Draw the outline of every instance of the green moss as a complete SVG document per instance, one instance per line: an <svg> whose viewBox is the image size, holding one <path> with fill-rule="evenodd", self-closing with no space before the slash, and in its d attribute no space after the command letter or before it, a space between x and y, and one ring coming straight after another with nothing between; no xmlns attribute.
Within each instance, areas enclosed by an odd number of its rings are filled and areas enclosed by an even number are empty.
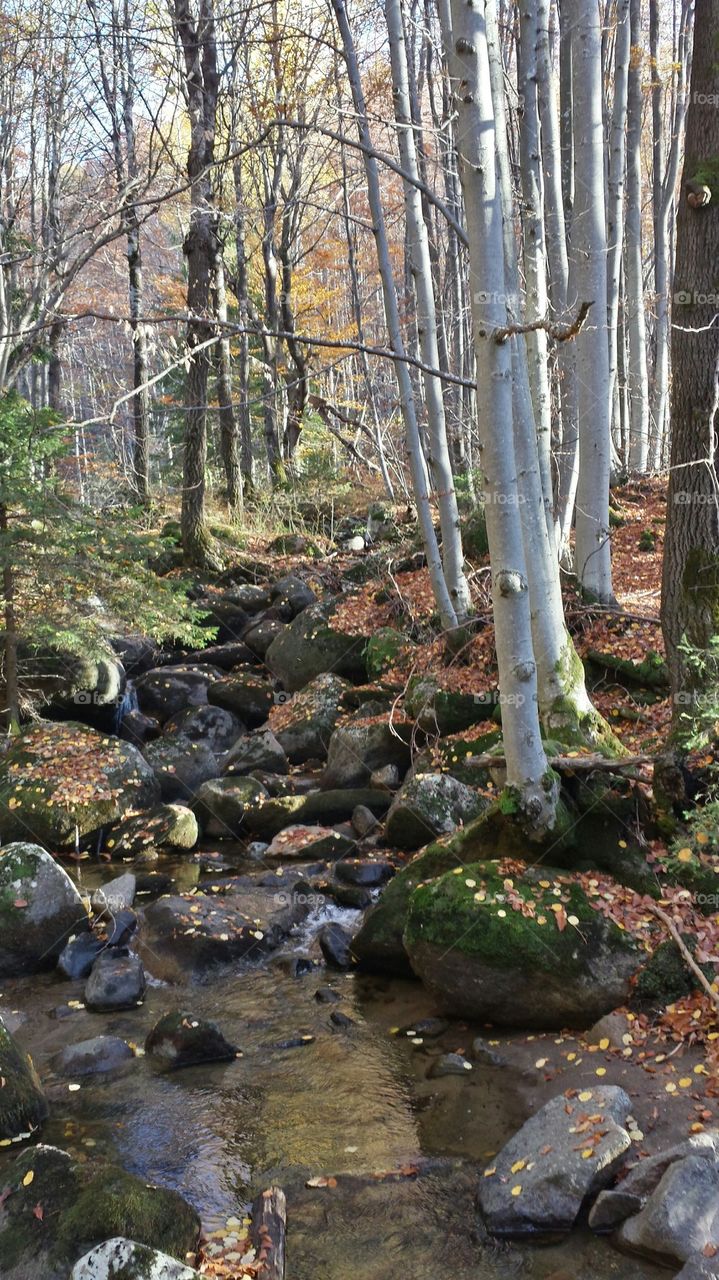
<svg viewBox="0 0 719 1280"><path fill-rule="evenodd" d="M694 984L676 946L673 941L667 940L659 945L646 965L638 976L635 991L637 998L643 1001L650 1001L658 1007L663 1007L667 1004L689 993L692 989ZM697 938L685 934L684 939L693 951Z"/></svg>
<svg viewBox="0 0 719 1280"><path fill-rule="evenodd" d="M410 900L405 940L408 945L421 942L455 949L478 958L491 967L573 973L583 971L585 960L578 950L575 926L585 936L601 926L616 947L629 951L637 949L631 938L601 916L591 907L583 890L554 869L529 867L519 876L504 877L493 862L484 861L468 865L444 875L430 883L418 886ZM578 924L563 931L556 929L553 918L557 904L562 904L567 916L576 917ZM526 916L517 906L518 899L527 904Z"/></svg>
<svg viewBox="0 0 719 1280"><path fill-rule="evenodd" d="M710 157L696 162L696 166L689 181L707 186L711 192L712 201L719 199L719 157ZM689 163L686 168L689 169Z"/></svg>
<svg viewBox="0 0 719 1280"><path fill-rule="evenodd" d="M70 1254L78 1242L96 1242L116 1236L125 1237L158 1249L182 1260L196 1246L200 1223L195 1212L178 1193L148 1185L122 1170L109 1167L100 1171L80 1190L74 1203L67 1207L57 1223L56 1236L59 1248Z"/></svg>
<svg viewBox="0 0 719 1280"><path fill-rule="evenodd" d="M629 659L623 659L609 653L592 650L588 652L588 660L604 672L615 676L620 683L644 685L654 688L664 688L669 686L668 672L663 658L653 650L649 650L646 657L639 663Z"/></svg>
<svg viewBox="0 0 719 1280"><path fill-rule="evenodd" d="M365 654L368 674L371 681L380 677L395 664L404 651L410 647L407 638L394 628L390 627L382 627L368 640Z"/></svg>

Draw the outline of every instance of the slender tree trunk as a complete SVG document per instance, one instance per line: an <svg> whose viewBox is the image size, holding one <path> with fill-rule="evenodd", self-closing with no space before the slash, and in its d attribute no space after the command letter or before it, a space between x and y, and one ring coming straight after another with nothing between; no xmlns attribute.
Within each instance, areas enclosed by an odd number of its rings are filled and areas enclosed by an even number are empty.
<svg viewBox="0 0 719 1280"><path fill-rule="evenodd" d="M572 29L572 67L575 173L575 201L572 218L571 247L576 301L593 303L589 322L576 340L579 420L579 469L575 547L577 576L585 593L603 603L613 602L609 529L609 494L611 454L608 345L606 332L607 254L604 179L604 130L602 113L601 36L597 0L572 0L567 6L567 17Z"/></svg>
<svg viewBox="0 0 719 1280"><path fill-rule="evenodd" d="M371 138L355 49L344 0L332 0L341 36L361 142L366 149L363 153L368 197L382 285L385 317L391 346L398 359L394 362L405 431L405 441L420 526L433 592L444 629L453 629L457 623L457 617L446 583L436 538L427 486L427 474L409 369L406 362L395 279L393 273L384 217L377 162L371 153Z"/></svg>
<svg viewBox="0 0 719 1280"><path fill-rule="evenodd" d="M431 368L441 368L437 331L437 319L430 248L420 192L415 183L420 177L412 119L406 49L400 0L386 0L385 7L389 36L395 118L398 132L400 161L410 181L403 182L407 232L408 256L416 307L418 342L422 361ZM444 576L457 619L464 622L471 609L471 597L463 569L464 560L457 503L448 445L442 385L440 377L425 373L423 377L425 402L427 411L428 467L436 489L435 497L440 517Z"/></svg>
<svg viewBox="0 0 719 1280"><path fill-rule="evenodd" d="M149 472L149 427L150 405L147 383L149 378L148 345L146 328L141 318L143 294L142 261L139 221L135 209L127 209L127 247L130 321L133 346L133 385L135 392L132 402L133 422L133 483L141 503L147 503L150 495Z"/></svg>
<svg viewBox="0 0 719 1280"><path fill-rule="evenodd" d="M15 581L11 558L8 511L5 503L0 503L0 537L4 545L3 589L4 611L4 676L5 698L5 723L8 733L15 733L19 728L20 718L18 664L18 642L15 609Z"/></svg>
<svg viewBox="0 0 719 1280"><path fill-rule="evenodd" d="M627 201L625 226L626 284L626 309L628 338L630 415L629 466L632 471L641 474L647 472L649 440L649 397L642 257L642 183L641 164L642 92L641 81L643 62L641 46L641 0L630 0L631 52L629 71L627 131Z"/></svg>
<svg viewBox="0 0 719 1280"><path fill-rule="evenodd" d="M676 728L681 714L689 709L685 700L690 693L715 695L716 666L709 661L704 681L698 671L688 669L683 641L705 652L719 634L719 476L717 472L717 430L719 426L719 330L716 325L716 265L719 259L719 117L716 102L716 50L719 43L719 0L696 0L694 45L681 198L678 207L672 348L672 381L671 404L672 441L662 588L662 624L673 691ZM710 196L709 203L697 203L697 196L705 186Z"/></svg>
<svg viewBox="0 0 719 1280"><path fill-rule="evenodd" d="M619 0L616 15L614 71L614 96L609 144L608 190L607 197L607 230L608 246L607 269L607 301L609 364L609 392L614 434L618 426L614 418L615 405L618 413L619 400L617 385L619 304L624 236L624 218L626 137L630 52L631 52L630 0Z"/></svg>
<svg viewBox="0 0 719 1280"><path fill-rule="evenodd" d="M241 513L243 504L242 479L240 465L238 428L233 405L232 365L229 338L221 336L216 345L217 372L216 377L220 434L220 449L225 475L227 502L231 516L236 519ZM220 325L226 325L228 316L224 266L222 247L217 241L214 271L215 314Z"/></svg>
<svg viewBox="0 0 719 1280"><path fill-rule="evenodd" d="M245 240L245 218L241 163L238 159L233 166L235 201L234 227L236 256L236 274L231 286L237 300L239 326L243 330L238 337L237 371L240 397L239 413L240 459L242 486L245 493L251 492L254 485L251 417L250 402L250 351L248 330L250 317Z"/></svg>

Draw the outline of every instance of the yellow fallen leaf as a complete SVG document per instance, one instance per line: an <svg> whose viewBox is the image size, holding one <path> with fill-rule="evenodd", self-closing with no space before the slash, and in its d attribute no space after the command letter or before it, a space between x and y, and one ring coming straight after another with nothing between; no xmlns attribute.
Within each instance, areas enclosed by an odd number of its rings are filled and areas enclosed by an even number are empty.
<svg viewBox="0 0 719 1280"><path fill-rule="evenodd" d="M524 1169L526 1165L526 1159L520 1159L511 1166L511 1173L513 1174Z"/></svg>
<svg viewBox="0 0 719 1280"><path fill-rule="evenodd" d="M579 1093L578 1096L579 1101L584 1102L591 1100L592 1096L592 1091L586 1090Z"/></svg>
<svg viewBox="0 0 719 1280"><path fill-rule="evenodd" d="M609 1043L610 1043L608 1038L604 1037L599 1042L599 1046L600 1050L605 1050L609 1047Z"/></svg>
<svg viewBox="0 0 719 1280"><path fill-rule="evenodd" d="M518 1197L522 1192L522 1187L519 1183L512 1188L511 1193L512 1197Z"/></svg>
<svg viewBox="0 0 719 1280"><path fill-rule="evenodd" d="M34 1178L34 1170L29 1170L25 1175L22 1181L23 1186L29 1186L33 1182Z"/></svg>

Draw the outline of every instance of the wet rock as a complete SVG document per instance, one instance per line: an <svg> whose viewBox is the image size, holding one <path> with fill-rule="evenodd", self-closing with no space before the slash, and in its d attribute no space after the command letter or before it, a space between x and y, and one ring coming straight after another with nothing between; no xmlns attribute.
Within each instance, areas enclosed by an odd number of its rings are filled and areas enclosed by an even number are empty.
<svg viewBox="0 0 719 1280"><path fill-rule="evenodd" d="M138 956L123 950L114 949L101 952L96 960L85 987L84 998L87 1008L95 1012L107 1012L135 1008L144 1001L146 982L144 969Z"/></svg>
<svg viewBox="0 0 719 1280"><path fill-rule="evenodd" d="M89 976L96 958L106 945L105 940L90 932L85 932L70 938L58 958L57 967L63 975L73 981L81 980Z"/></svg>
<svg viewBox="0 0 719 1280"><path fill-rule="evenodd" d="M303 763L311 759L326 760L329 742L338 718L341 698L348 686L347 682L336 675L328 672L318 676L292 697L287 695L271 709L269 720L270 726L291 763Z"/></svg>
<svg viewBox="0 0 719 1280"><path fill-rule="evenodd" d="M18 842L9 844L0 849L0 977L28 974L53 966L70 935L87 930L89 923L86 909L77 889L67 874L51 856L38 845Z"/></svg>
<svg viewBox="0 0 719 1280"><path fill-rule="evenodd" d="M91 905L94 912L98 914L106 911L115 912L131 907L134 901L136 890L136 878L133 874L128 872L108 882L93 893L91 900Z"/></svg>
<svg viewBox="0 0 719 1280"><path fill-rule="evenodd" d="M353 938L352 947L353 954L360 967L375 972L414 976L403 940L412 893L420 882L434 878L461 863L461 854L453 852L451 844L430 846L416 857L397 873L384 890L378 903L367 912L358 931Z"/></svg>
<svg viewBox="0 0 719 1280"><path fill-rule="evenodd" d="M78 1164L64 1151L42 1144L21 1152L11 1167L12 1192L0 1209L0 1257L3 1261L3 1280L66 1280L76 1259L109 1236L121 1235L181 1259L196 1248L200 1225L196 1212L177 1192L150 1185L113 1165ZM37 1203L43 1206L42 1221L33 1213Z"/></svg>
<svg viewBox="0 0 719 1280"><path fill-rule="evenodd" d="M353 720L337 727L332 734L329 745L327 765L322 781L323 789L367 786L373 770L393 763L402 771L406 770L410 763L409 733L397 737L402 729L390 726L388 720Z"/></svg>
<svg viewBox="0 0 719 1280"><path fill-rule="evenodd" d="M374 814L366 807L366 806L360 805L355 808L352 815L351 822L354 829L360 837L366 836L374 831L375 832L379 829L380 823Z"/></svg>
<svg viewBox="0 0 719 1280"><path fill-rule="evenodd" d="M385 838L388 844L404 849L417 849L479 816L487 806L487 801L476 792L447 774L417 773L406 781L396 796L388 813L385 826Z"/></svg>
<svg viewBox="0 0 719 1280"><path fill-rule="evenodd" d="M350 947L352 939L352 933L335 922L331 922L322 927L317 936L319 945L326 963L338 969L346 969L352 966Z"/></svg>
<svg viewBox="0 0 719 1280"><path fill-rule="evenodd" d="M394 875L395 869L392 864L384 860L355 857L345 857L335 865L335 874L338 879L348 884L358 885L364 887L375 887L384 883Z"/></svg>
<svg viewBox="0 0 719 1280"><path fill-rule="evenodd" d="M88 1253L75 1264L69 1280L200 1280L200 1273L159 1251L119 1236L102 1243Z"/></svg>
<svg viewBox="0 0 719 1280"><path fill-rule="evenodd" d="M719 1243L719 1160L698 1154L688 1156L670 1165L641 1211L625 1221L619 1233L618 1242L622 1247L665 1262L677 1260L683 1262Z"/></svg>
<svg viewBox="0 0 719 1280"><path fill-rule="evenodd" d="M135 685L140 708L145 713L153 716L163 723L189 707L201 706L208 702L207 692L210 685L223 675L220 669L207 662L181 664L156 668L139 677Z"/></svg>
<svg viewBox="0 0 719 1280"><path fill-rule="evenodd" d="M341 1001L341 996L329 986L324 986L317 989L314 999L319 1003L334 1003Z"/></svg>
<svg viewBox="0 0 719 1280"><path fill-rule="evenodd" d="M246 814L246 826L251 833L270 839L291 824L321 824L328 825L348 819L358 803L366 804L370 809L379 813L385 812L389 802L387 794L367 789L341 789L264 799L249 807Z"/></svg>
<svg viewBox="0 0 719 1280"><path fill-rule="evenodd" d="M293 692L303 688L318 675L329 671L361 684L366 678L366 666L364 656L366 637L346 635L334 622L338 601L330 599L307 607L274 639L267 652L266 661L268 668L282 683L288 691Z"/></svg>
<svg viewBox="0 0 719 1280"><path fill-rule="evenodd" d="M473 1042L472 1047L472 1056L474 1060L484 1065L494 1067L505 1067L508 1065L507 1060L481 1037L476 1037Z"/></svg>
<svg viewBox="0 0 719 1280"><path fill-rule="evenodd" d="M267 843L260 841L251 841L247 846L245 850L245 854L247 858L257 861L264 860L264 856L269 846Z"/></svg>
<svg viewBox="0 0 719 1280"><path fill-rule="evenodd" d="M245 629L243 636L244 642L256 658L263 660L273 640L284 630L286 623L278 619L266 618Z"/></svg>
<svg viewBox="0 0 719 1280"><path fill-rule="evenodd" d="M502 1025L556 1029L585 1026L624 1002L630 993L632 978L643 960L634 941L591 907L584 891L564 874L546 866L530 867L512 878L512 893L536 905L536 916L525 916L508 901L508 890L494 863L473 863L416 888L412 894L403 939L412 967L445 1011ZM547 938L547 922L557 907L563 911L566 923L563 932L552 926L550 947Z"/></svg>
<svg viewBox="0 0 719 1280"><path fill-rule="evenodd" d="M330 1014L330 1022L335 1026L341 1029L348 1029L356 1025L355 1021L350 1017L339 1010L333 1010Z"/></svg>
<svg viewBox="0 0 719 1280"><path fill-rule="evenodd" d="M368 888L336 881L332 881L323 886L327 893L338 905L358 910L364 910L372 904L372 891Z"/></svg>
<svg viewBox="0 0 719 1280"><path fill-rule="evenodd" d="M216 756L229 750L246 730L245 725L233 712L222 707L209 704L201 707L188 707L165 724L164 733L173 736L178 734L194 742L203 742Z"/></svg>
<svg viewBox="0 0 719 1280"><path fill-rule="evenodd" d="M472 1063L459 1053L446 1053L435 1059L430 1065L426 1073L428 1080L453 1075L465 1075L472 1071Z"/></svg>
<svg viewBox="0 0 719 1280"><path fill-rule="evenodd" d="M716 1280L719 1275L719 1254L711 1258L700 1255L695 1255L687 1261L685 1265L677 1275L675 1280Z"/></svg>
<svg viewBox="0 0 719 1280"><path fill-rule="evenodd" d="M354 849L355 842L332 828L317 826L291 825L275 836L264 855L268 860L283 859L313 859L332 860L341 858Z"/></svg>
<svg viewBox="0 0 719 1280"><path fill-rule="evenodd" d="M137 931L138 921L135 912L128 908L123 908L112 915L109 921L110 927L108 931L107 944L108 948L126 946Z"/></svg>
<svg viewBox="0 0 719 1280"><path fill-rule="evenodd" d="M194 814L188 806L177 803L156 806L148 812L135 815L115 824L106 832L103 844L105 850L114 856L118 854L135 856L157 849L179 849L188 850L194 848L198 838L198 825Z"/></svg>
<svg viewBox="0 0 719 1280"><path fill-rule="evenodd" d="M0 1077L3 1081L3 1086L0 1090L0 1141L16 1141L27 1137L41 1125L48 1115L48 1106L31 1058L23 1052L0 1017Z"/></svg>
<svg viewBox="0 0 719 1280"><path fill-rule="evenodd" d="M253 665L255 661L254 655L243 641L232 640L221 644L211 645L204 649L195 651L187 655L187 663L208 664L217 668L224 672L232 671L239 666L246 665Z"/></svg>
<svg viewBox="0 0 719 1280"><path fill-rule="evenodd" d="M271 686L255 673L248 672L226 675L212 685L208 691L208 699L211 704L225 708L236 714L242 722L250 728L258 727L266 721L273 703L273 691Z"/></svg>
<svg viewBox="0 0 719 1280"><path fill-rule="evenodd" d="M56 723L40 722L17 736L0 761L0 835L6 844L14 839L25 840L30 830L38 843L57 849L74 848L76 841L117 821L129 812L150 807L159 800L159 788L153 772L137 748L116 738L106 737L85 726L71 722ZM79 790L73 785L79 768L87 770L98 781Z"/></svg>
<svg viewBox="0 0 719 1280"><path fill-rule="evenodd" d="M66 1047L53 1057L52 1062L53 1068L57 1074L68 1077L80 1077L88 1075L106 1073L121 1068L134 1059L134 1052L127 1043L119 1037L108 1035L101 1035Z"/></svg>
<svg viewBox="0 0 719 1280"><path fill-rule="evenodd" d="M258 960L278 946L294 926L304 919L308 911L304 882L297 881L297 893L293 886L275 889L248 888L225 896L197 894L162 898L145 909L146 930L142 936L148 947L148 961L155 971L161 969L171 974L193 971L200 973L215 965L221 965L240 959Z"/></svg>
<svg viewBox="0 0 719 1280"><path fill-rule="evenodd" d="M399 768L393 764L389 764L373 771L370 777L370 786L374 788L385 789L392 791L397 789L400 786L401 776Z"/></svg>
<svg viewBox="0 0 719 1280"><path fill-rule="evenodd" d="M510 1237L539 1236L554 1238L570 1232L586 1196L595 1194L611 1181L623 1163L632 1141L623 1126L631 1110L631 1103L624 1091L612 1086L600 1086L587 1091L591 1098L554 1098L529 1119L493 1160L479 1180L478 1205L487 1228L491 1234ZM593 1142L588 1132L584 1147L579 1127L589 1110L600 1118L592 1128L603 1136Z"/></svg>
<svg viewBox="0 0 719 1280"><path fill-rule="evenodd" d="M119 733L121 738L139 747L161 735L162 729L159 720L142 712L138 709L131 709L123 715Z"/></svg>
<svg viewBox="0 0 719 1280"><path fill-rule="evenodd" d="M277 1050L287 1050L308 1047L315 1042L315 1036L308 1033L288 1038L282 1041L276 1043L268 1047Z"/></svg>
<svg viewBox="0 0 719 1280"><path fill-rule="evenodd" d="M287 774L289 767L288 760L283 749L270 729L258 731L238 740L223 760L223 774L229 776L244 775L256 770L266 770L276 775Z"/></svg>
<svg viewBox="0 0 719 1280"><path fill-rule="evenodd" d="M430 1039L437 1038L445 1033L449 1028L449 1021L436 1017L429 1017L417 1020L400 1029L400 1034L410 1037L419 1037L423 1039Z"/></svg>
<svg viewBox="0 0 719 1280"><path fill-rule="evenodd" d="M584 1037L589 1044L599 1044L606 1040L612 1048L622 1049L631 1039L631 1024L628 1017L625 1013L617 1011L608 1014L601 1018L586 1032ZM625 1039L629 1035L629 1040Z"/></svg>
<svg viewBox="0 0 719 1280"><path fill-rule="evenodd" d="M218 776L220 770L216 756L205 743L192 741L182 735L161 738L147 745L144 751L145 758L157 777L163 802L182 801L186 802L192 799L203 783Z"/></svg>
<svg viewBox="0 0 719 1280"><path fill-rule="evenodd" d="M145 1042L145 1052L158 1063L168 1069L177 1069L203 1063L232 1061L239 1055L239 1049L228 1042L217 1026L188 1012L179 1011L169 1013L160 1018L148 1035Z"/></svg>
<svg viewBox="0 0 719 1280"><path fill-rule="evenodd" d="M713 1163L719 1162L719 1131L709 1131L694 1135L679 1143L636 1164L616 1188L603 1191L598 1197L590 1212L589 1223L593 1230L600 1232L613 1231L627 1218L640 1212L670 1167L689 1156L706 1159Z"/></svg>
<svg viewBox="0 0 719 1280"><path fill-rule="evenodd" d="M208 781L200 787L194 800L194 811L205 835L231 839L243 830L248 813L261 812L264 804L270 799L264 787L254 779L229 777Z"/></svg>

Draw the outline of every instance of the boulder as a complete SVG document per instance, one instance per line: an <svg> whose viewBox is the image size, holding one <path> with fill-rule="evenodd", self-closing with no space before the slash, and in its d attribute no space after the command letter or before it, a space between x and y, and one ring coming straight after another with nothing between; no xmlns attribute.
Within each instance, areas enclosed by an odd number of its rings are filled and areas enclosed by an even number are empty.
<svg viewBox="0 0 719 1280"><path fill-rule="evenodd" d="M162 737L147 745L144 750L145 759L153 770L161 790L161 797L164 802L187 801L195 795L203 783L218 776L220 768L216 756L205 743L192 741L182 735Z"/></svg>
<svg viewBox="0 0 719 1280"><path fill-rule="evenodd" d="M700 1154L692 1154L670 1164L641 1211L624 1222L616 1240L622 1248L645 1255L666 1264L687 1261L707 1248L719 1246L719 1160Z"/></svg>
<svg viewBox="0 0 719 1280"><path fill-rule="evenodd" d="M67 1046L52 1058L52 1067L57 1074L67 1077L79 1077L96 1074L103 1074L123 1067L130 1061L134 1060L135 1055L126 1041L119 1037L110 1035L100 1035L73 1045Z"/></svg>
<svg viewBox="0 0 719 1280"><path fill-rule="evenodd" d="M413 646L402 633L391 627L381 627L368 640L366 650L366 660L369 679L373 681L378 680L395 665L399 658L406 654Z"/></svg>
<svg viewBox="0 0 719 1280"><path fill-rule="evenodd" d="M479 794L447 774L429 773L415 773L404 784L394 799L386 818L385 837L388 844L410 850L422 847L439 836L449 833L475 818L488 806L488 802Z"/></svg>
<svg viewBox="0 0 719 1280"><path fill-rule="evenodd" d="M210 685L224 674L219 668L203 661L156 668L140 676L135 684L140 710L155 717L163 723L190 706L200 706L208 703L207 691Z"/></svg>
<svg viewBox="0 0 719 1280"><path fill-rule="evenodd" d="M256 813L270 799L267 790L253 778L226 777L209 781L199 788L194 803L194 811L205 835L222 838L233 838L238 835L249 812Z"/></svg>
<svg viewBox="0 0 719 1280"><path fill-rule="evenodd" d="M565 874L542 865L505 875L500 864L486 862L460 867L416 888L411 899L403 940L413 969L445 1010L480 1021L503 1025L551 1029L585 1027L626 1001L643 958L634 940L591 906L585 892Z"/></svg>
<svg viewBox="0 0 719 1280"><path fill-rule="evenodd" d="M197 609L207 613L201 624L215 631L214 641L218 645L238 641L249 620L249 615L234 598L214 594L195 601Z"/></svg>
<svg viewBox="0 0 719 1280"><path fill-rule="evenodd" d="M326 963L332 967L341 970L350 968L353 962L350 947L352 937L351 932L335 922L330 922L322 927L317 935L319 945Z"/></svg>
<svg viewBox="0 0 719 1280"><path fill-rule="evenodd" d="M165 724L164 732L167 736L179 734L191 741L204 743L213 753L218 754L228 751L245 731L245 726L233 712L221 707L208 704L200 707L187 707Z"/></svg>
<svg viewBox="0 0 719 1280"><path fill-rule="evenodd" d="M276 835L265 851L263 857L269 860L301 859L314 861L321 860L334 860L344 857L355 848L355 841L329 827L315 826L291 825Z"/></svg>
<svg viewBox="0 0 719 1280"><path fill-rule="evenodd" d="M0 1141L5 1144L26 1138L40 1126L48 1116L48 1105L31 1058L23 1052L0 1017L0 1078L4 1082L0 1092Z"/></svg>
<svg viewBox="0 0 719 1280"><path fill-rule="evenodd" d="M719 1131L714 1130L693 1135L668 1149L642 1160L631 1169L616 1188L603 1191L597 1199L590 1212L589 1223L593 1230L600 1232L614 1231L627 1218L639 1213L657 1187L670 1166L690 1156L706 1159L715 1164L719 1161Z"/></svg>
<svg viewBox="0 0 719 1280"><path fill-rule="evenodd" d="M146 982L143 965L139 957L123 948L113 948L101 952L94 964L85 987L84 998L87 1008L95 1012L110 1012L134 1008L143 1003L145 994Z"/></svg>
<svg viewBox="0 0 719 1280"><path fill-rule="evenodd" d="M223 762L223 774L236 776L249 773L254 770L264 770L274 774L286 774L289 769L288 759L282 747L270 729L263 729L239 739L227 754Z"/></svg>
<svg viewBox="0 0 719 1280"><path fill-rule="evenodd" d="M701 1255L695 1255L687 1261L685 1265L677 1275L675 1280L717 1280L719 1276L719 1252L713 1258Z"/></svg>
<svg viewBox="0 0 719 1280"><path fill-rule="evenodd" d="M200 1273L160 1251L121 1237L116 1237L97 1246L77 1261L68 1280L201 1280Z"/></svg>
<svg viewBox="0 0 719 1280"><path fill-rule="evenodd" d="M104 839L103 848L113 855L136 856L156 848L182 849L187 850L194 848L198 838L198 825L194 814L190 808L181 804L162 804L147 812L131 816L112 826Z"/></svg>
<svg viewBox="0 0 719 1280"><path fill-rule="evenodd" d="M134 708L124 712L118 731L118 736L136 746L140 746L160 736L162 729L159 720L142 712L138 709Z"/></svg>
<svg viewBox="0 0 719 1280"><path fill-rule="evenodd" d="M145 1052L156 1062L167 1069L174 1069L212 1062L225 1062L234 1060L239 1054L237 1047L229 1043L218 1027L213 1023L199 1018L189 1012L179 1011L166 1014L159 1019L145 1040Z"/></svg>
<svg viewBox="0 0 719 1280"><path fill-rule="evenodd" d="M242 887L236 893L163 896L144 910L148 936L142 935L148 949L148 963L172 975L188 971L200 974L208 968L242 959L257 960L276 948L307 913L307 885L303 882L297 882L304 892L294 892L292 886L285 888Z"/></svg>
<svg viewBox="0 0 719 1280"><path fill-rule="evenodd" d="M310 586L296 574L289 574L278 580L271 586L270 593L272 607L280 611L280 616L286 621L290 621L317 601L317 596Z"/></svg>
<svg viewBox="0 0 719 1280"><path fill-rule="evenodd" d="M613 1086L597 1086L571 1098L562 1095L551 1100L529 1119L492 1161L479 1181L478 1206L490 1234L508 1237L554 1238L567 1234L574 1224L585 1199L605 1187L620 1169L631 1146L631 1139L624 1126L632 1107L625 1091Z"/></svg>
<svg viewBox="0 0 719 1280"><path fill-rule="evenodd" d="M57 966L60 972L72 981L77 981L88 977L99 954L104 948L106 944L105 940L90 932L84 932L70 938L58 957Z"/></svg>
<svg viewBox="0 0 719 1280"><path fill-rule="evenodd" d="M137 748L116 738L106 737L85 726L71 722L59 723L41 722L26 730L15 739L0 761L0 833L3 843L33 837L38 843L59 849L74 847L77 840L94 833L118 820L128 812L150 807L159 800L159 787L153 771Z"/></svg>
<svg viewBox="0 0 719 1280"><path fill-rule="evenodd" d="M208 691L208 699L211 704L234 712L244 724L251 728L258 727L266 721L273 703L273 691L271 686L254 672L243 672L224 676L213 684Z"/></svg>
<svg viewBox="0 0 719 1280"><path fill-rule="evenodd" d="M269 669L282 683L288 691L293 692L303 688L319 675L329 671L361 684L367 676L365 657L366 636L345 634L340 624L334 622L339 599L331 599L308 606L273 641L266 654L266 663Z"/></svg>
<svg viewBox="0 0 719 1280"><path fill-rule="evenodd" d="M66 710L77 707L77 715L82 716L86 711L91 715L95 709L116 707L125 687L125 669L119 657L109 648L83 653L42 646L27 647L21 642L19 650L19 659L22 691L35 700Z"/></svg>
<svg viewBox="0 0 719 1280"><path fill-rule="evenodd" d="M4 977L36 972L53 966L71 935L87 929L89 925L88 913L76 887L67 874L51 856L38 845L18 842L0 848L0 976Z"/></svg>
<svg viewBox="0 0 719 1280"><path fill-rule="evenodd" d="M94 891L91 900L91 905L94 912L98 914L105 913L115 913L132 906L136 891L136 877L131 873L126 873L109 881L101 887Z"/></svg>
<svg viewBox="0 0 719 1280"><path fill-rule="evenodd" d="M344 856L341 861L337 862L334 869L335 877L344 883L374 888L386 882L395 874L395 867L387 861L380 858L374 859L363 857L352 857Z"/></svg>
<svg viewBox="0 0 719 1280"><path fill-rule="evenodd" d="M303 763L311 759L326 759L330 739L337 722L342 695L348 687L348 682L331 673L325 673L320 675L292 697L287 695L272 708L269 718L269 725L291 763Z"/></svg>
<svg viewBox="0 0 719 1280"><path fill-rule="evenodd" d="M284 629L287 624L276 618L266 618L252 624L246 628L243 634L243 640L255 658L263 661L271 643Z"/></svg>
<svg viewBox="0 0 719 1280"><path fill-rule="evenodd" d="M367 786L373 771L389 764L395 764L403 773L409 766L411 758L409 727L402 723L391 726L386 716L378 719L355 719L336 728L330 739L327 764L322 781L323 789Z"/></svg>
<svg viewBox="0 0 719 1280"><path fill-rule="evenodd" d="M150 1185L115 1166L75 1162L69 1154L57 1148L41 1144L21 1152L8 1171L12 1192L0 1206L0 1252L3 1280L66 1280L74 1261L92 1247L112 1236L124 1236L180 1259L196 1249L200 1225L196 1212L177 1192ZM40 1204L44 1210L39 1219L33 1209Z"/></svg>
<svg viewBox="0 0 719 1280"><path fill-rule="evenodd" d="M378 790L349 788L321 792L317 791L302 795L287 795L274 798L262 798L248 807L245 813L246 827L252 834L263 838L270 839L292 823L299 824L310 824L319 823L327 825L349 819L355 807L361 803L377 814L383 814L389 806L389 795Z"/></svg>
<svg viewBox="0 0 719 1280"><path fill-rule="evenodd" d="M413 676L409 681L404 703L406 714L416 721L418 726L428 733L444 735L456 733L491 718L498 702L495 694L458 692L444 690L434 675Z"/></svg>

